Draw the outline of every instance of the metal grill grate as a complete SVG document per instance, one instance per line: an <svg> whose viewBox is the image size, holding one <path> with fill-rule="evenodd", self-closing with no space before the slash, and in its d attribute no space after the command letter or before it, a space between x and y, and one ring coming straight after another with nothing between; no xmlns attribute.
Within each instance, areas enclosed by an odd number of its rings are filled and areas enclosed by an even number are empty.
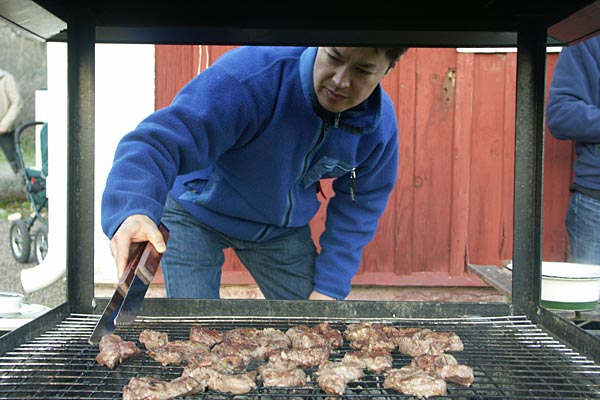
<svg viewBox="0 0 600 400"><path fill-rule="evenodd" d="M439 398L456 399L600 399L600 367L569 349L524 317L516 316L488 318L416 319L370 320L366 319L326 319L333 327L343 331L348 323L365 321L391 323L399 327L419 327L458 333L464 344L464 351L452 353L460 363L473 367L475 380L469 389L449 382L447 395ZM86 342L98 319L97 315L73 315L34 340L6 353L0 360L0 399L88 399L121 399L123 386L133 377L150 376L167 380L173 379L181 374L183 367L164 367L143 352L140 356L126 361L112 370L97 364L94 359L99 350ZM298 324L313 325L326 320L315 318L274 318L232 317L181 318L141 317L132 325L117 328L117 333L127 340L134 340L143 349L137 338L142 329L152 329L169 333L170 340L187 340L191 325L198 324L221 330L243 327L287 329ZM275 389L261 387L245 396L208 392L189 397L218 399L265 398L319 399L331 398L321 391L313 378L304 388ZM371 398L376 399L411 398L383 388L384 375L369 373L359 382L350 383L345 398ZM395 351L393 355L395 369L410 363L411 357ZM340 360L348 347L334 350L331 360ZM309 374L315 369L306 369Z"/></svg>

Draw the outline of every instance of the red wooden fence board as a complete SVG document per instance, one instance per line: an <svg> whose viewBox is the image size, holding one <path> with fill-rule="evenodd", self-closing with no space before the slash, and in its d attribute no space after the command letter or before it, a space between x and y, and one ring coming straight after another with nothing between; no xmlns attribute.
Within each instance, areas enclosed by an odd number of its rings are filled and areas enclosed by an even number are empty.
<svg viewBox="0 0 600 400"><path fill-rule="evenodd" d="M401 279L413 272L414 258L413 245L414 241L413 232L414 221L413 217L414 209L414 189L413 180L415 164L415 154L413 150L415 145L416 117L416 69L417 53L415 49L410 49L401 59L395 69L385 79L383 83L394 102L398 119L399 139L399 160L398 179L395 189L391 195L389 204L394 204L387 209L394 209L396 215L392 223L394 228L391 247L385 250L394 254L395 264L387 267L392 272ZM365 255L370 254L370 246L366 247ZM386 214L383 221L394 215ZM377 233L374 239L379 240Z"/></svg>
<svg viewBox="0 0 600 400"><path fill-rule="evenodd" d="M168 105L177 93L191 78L197 74L199 54L198 46L184 45L155 45L155 88L156 93L155 100L155 109L159 109Z"/></svg>
<svg viewBox="0 0 600 400"><path fill-rule="evenodd" d="M469 243L468 238L471 158L470 160L471 146L473 105L474 101L473 94L473 79L475 56L471 53L461 54L457 59L455 90L455 114L453 134L452 163L452 189L450 235L450 253L448 271L451 276L460 274L464 271L464 267L469 258Z"/></svg>
<svg viewBox="0 0 600 400"><path fill-rule="evenodd" d="M414 156L415 164L413 182L414 186L413 231L413 248L415 253L413 260L413 271L436 271L447 270L450 239L449 232L451 193L452 136L454 122L454 105L453 96L446 91L448 72L456 69L456 51L452 49L441 49L435 52L430 52L426 49L416 49L417 54L416 77L416 123ZM401 142L401 147L406 144Z"/></svg>
<svg viewBox="0 0 600 400"><path fill-rule="evenodd" d="M506 53L505 77L504 104L503 108L504 112L504 116L502 129L504 138L503 154L502 185L502 211L499 229L498 249L499 260L507 260L512 258L513 238L513 218L514 214L513 209L514 187L514 164L515 160L514 151L515 140L516 96L516 53ZM496 266L497 262L491 264Z"/></svg>
<svg viewBox="0 0 600 400"><path fill-rule="evenodd" d="M501 220L502 215L504 160L504 146L510 144L505 142L504 127L505 62L507 54L483 54L476 57L473 76L474 83L473 92L473 98L477 100L473 107L471 139L471 161L469 205L470 215L468 236L470 245L469 252L470 259L479 260L483 265L496 264L500 256L499 251L499 240L502 225Z"/></svg>

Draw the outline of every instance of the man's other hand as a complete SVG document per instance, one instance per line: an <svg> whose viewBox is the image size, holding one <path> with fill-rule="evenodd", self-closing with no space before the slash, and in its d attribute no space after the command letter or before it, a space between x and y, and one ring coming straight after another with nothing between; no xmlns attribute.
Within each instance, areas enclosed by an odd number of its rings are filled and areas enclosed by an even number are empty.
<svg viewBox="0 0 600 400"><path fill-rule="evenodd" d="M320 292L313 291L310 295L308 299L311 300L336 300L335 298L319 293Z"/></svg>

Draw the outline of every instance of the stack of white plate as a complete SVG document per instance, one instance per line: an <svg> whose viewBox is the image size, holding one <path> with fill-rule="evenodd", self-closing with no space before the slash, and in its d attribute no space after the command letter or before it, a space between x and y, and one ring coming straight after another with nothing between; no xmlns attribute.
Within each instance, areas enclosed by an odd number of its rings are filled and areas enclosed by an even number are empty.
<svg viewBox="0 0 600 400"><path fill-rule="evenodd" d="M48 311L50 308L46 306L38 304L31 304L24 302L24 295L16 292L0 292L0 331L11 331L15 329Z"/></svg>

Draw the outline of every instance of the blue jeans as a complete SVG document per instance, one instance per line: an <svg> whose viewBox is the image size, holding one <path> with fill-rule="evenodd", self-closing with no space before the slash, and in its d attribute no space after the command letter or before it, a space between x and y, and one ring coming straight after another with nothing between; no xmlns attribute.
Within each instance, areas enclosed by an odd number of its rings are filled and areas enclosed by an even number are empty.
<svg viewBox="0 0 600 400"><path fill-rule="evenodd" d="M313 289L313 280L317 251L312 239L309 226L293 229L288 233L269 241L260 243L228 237L199 222L173 199L170 195L166 203L162 222L170 230L170 237L161 263L168 297L179 298L219 298L222 266L224 262L224 249L231 247L253 277L265 298L270 299L307 299Z"/></svg>
<svg viewBox="0 0 600 400"><path fill-rule="evenodd" d="M593 264L600 264L600 201L579 192L573 192L571 196L569 207L566 217L566 225L570 243L570 256L569 261L578 263Z"/></svg>

